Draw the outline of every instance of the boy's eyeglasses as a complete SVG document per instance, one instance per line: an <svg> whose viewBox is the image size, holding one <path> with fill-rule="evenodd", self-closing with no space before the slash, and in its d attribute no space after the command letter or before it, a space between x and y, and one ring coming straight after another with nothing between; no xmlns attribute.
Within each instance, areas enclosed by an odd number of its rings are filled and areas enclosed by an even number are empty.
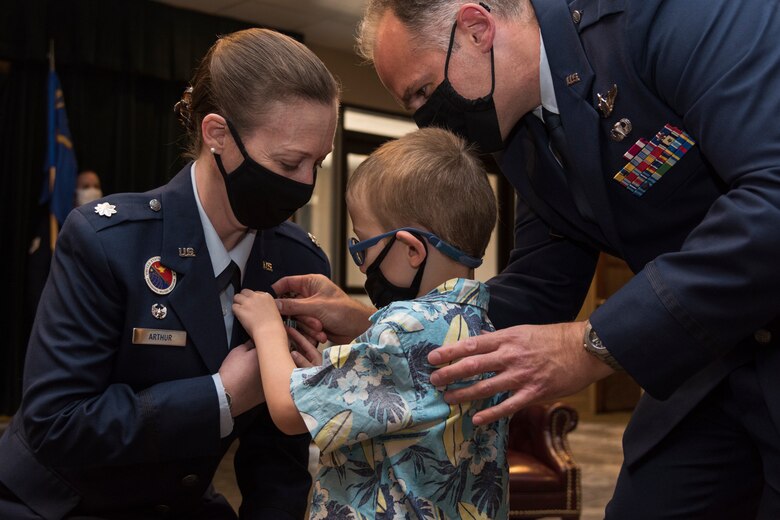
<svg viewBox="0 0 780 520"><path fill-rule="evenodd" d="M362 266L365 261L365 251L383 239L389 236L393 236L400 231L406 231L420 237L424 237L432 246L447 256L468 267L473 268L479 267L482 263L482 259L471 256L444 241L433 233L409 227L404 227L381 234L363 241L359 241L354 236L348 240L348 248L353 260L357 266Z"/></svg>

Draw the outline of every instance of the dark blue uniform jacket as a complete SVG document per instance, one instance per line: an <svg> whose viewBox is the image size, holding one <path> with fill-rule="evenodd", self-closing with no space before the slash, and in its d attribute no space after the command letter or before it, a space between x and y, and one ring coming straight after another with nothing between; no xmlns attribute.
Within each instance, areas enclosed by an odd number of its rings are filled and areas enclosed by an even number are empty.
<svg viewBox="0 0 780 520"><path fill-rule="evenodd" d="M533 113L524 117L515 128L500 159L502 170L519 193L515 246L508 269L491 282L491 318L498 327L521 323L548 323L570 320L576 315L594 272L598 250L623 258L637 275L591 315L591 322L610 352L646 391L626 436L626 462L637 461L735 367L754 359L775 424L780 426L780 333L776 318L780 313L780 108L780 13L775 2L714 0L533 0L549 62L572 169L565 174L550 151L545 127ZM696 144L640 197L612 178L630 161L624 156L640 137L649 141L668 124L687 132ZM579 184L594 214L594 221L581 217L569 186ZM612 112L606 118L598 108L598 93L605 97L614 84L618 87ZM612 140L611 129L621 119L629 119L632 129L623 141Z"/></svg>
<svg viewBox="0 0 780 520"><path fill-rule="evenodd" d="M195 519L215 470L232 441L241 439L235 462L238 482L243 494L242 518L302 518L311 481L307 469L309 435L286 436L274 427L264 404L237 418L232 435L220 440L218 396L211 375L217 372L228 351L219 294L192 189L189 164L167 185L147 193L114 195L72 211L63 227L28 347L24 376L23 404L0 442L0 481L35 511L48 519L59 518L73 510L86 514L140 511L164 511ZM330 272L326 256L298 226L286 222L275 229L258 232L244 274L243 287L269 292L271 283L286 275ZM152 291L143 277L147 261L158 255L162 265L176 272L177 281L171 293L160 295ZM139 344L132 341L134 328L187 332L185 346ZM116 213L109 217L98 215L93 208L102 201L116 206ZM168 309L164 319L156 319L150 310L157 303ZM152 198L160 203L158 211L153 210ZM186 256L187 248L192 248L195 256Z"/></svg>

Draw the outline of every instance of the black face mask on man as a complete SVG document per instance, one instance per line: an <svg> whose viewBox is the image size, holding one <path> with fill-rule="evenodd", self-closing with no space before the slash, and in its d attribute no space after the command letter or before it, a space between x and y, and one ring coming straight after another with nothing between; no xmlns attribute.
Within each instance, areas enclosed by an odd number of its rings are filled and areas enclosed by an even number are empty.
<svg viewBox="0 0 780 520"><path fill-rule="evenodd" d="M424 239L421 240L426 250L426 257L418 268L416 275L409 287L400 287L387 280L380 268L382 262L390 250L396 239L394 234L390 239L387 244L372 263L366 270L366 281L364 286L367 294L375 307L380 308L386 306L395 301L410 300L416 298L419 292L426 262L427 262L427 246Z"/></svg>
<svg viewBox="0 0 780 520"><path fill-rule="evenodd" d="M503 149L503 142L500 131L493 95L495 88L494 56L492 46L490 51L491 69L491 90L486 96L475 99L467 99L460 95L454 88L448 78L448 68L453 46L457 21L452 29L445 65L444 79L434 91L425 103L415 112L413 116L419 128L434 126L445 128L459 135L470 142L477 145L480 153L493 153Z"/></svg>
<svg viewBox="0 0 780 520"><path fill-rule="evenodd" d="M215 160L224 180L231 208L238 221L249 228L261 230L271 228L283 223L310 200L316 179L316 169L312 184L301 183L277 174L253 160L248 154L232 123L226 119L228 128L244 159L242 163L230 174L226 172L219 154L212 150Z"/></svg>

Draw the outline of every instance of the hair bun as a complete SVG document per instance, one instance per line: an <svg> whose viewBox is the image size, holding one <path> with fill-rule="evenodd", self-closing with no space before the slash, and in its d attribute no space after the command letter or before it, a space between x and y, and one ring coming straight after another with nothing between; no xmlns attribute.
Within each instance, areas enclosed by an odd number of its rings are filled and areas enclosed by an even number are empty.
<svg viewBox="0 0 780 520"><path fill-rule="evenodd" d="M187 129L191 129L193 118L191 105L193 88L190 84L184 91L180 100L173 107L174 112L183 126Z"/></svg>

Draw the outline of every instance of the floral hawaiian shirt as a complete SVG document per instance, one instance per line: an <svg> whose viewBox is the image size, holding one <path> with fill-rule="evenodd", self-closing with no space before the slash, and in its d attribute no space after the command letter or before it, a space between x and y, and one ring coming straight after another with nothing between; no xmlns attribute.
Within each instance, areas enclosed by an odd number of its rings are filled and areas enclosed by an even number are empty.
<svg viewBox="0 0 780 520"><path fill-rule="evenodd" d="M442 391L430 385L429 377L434 367L427 362L427 354L439 346L494 329L487 316L489 295L487 286L471 279L453 279L415 300L394 302L371 316L372 326L350 344L331 347L323 352L323 366L295 370L291 382L291 394L321 452L321 467L315 479L310 519L490 519L508 517L508 472L505 450L508 422L506 418L488 425L475 426L471 420L476 411L498 404L506 395L453 406L444 402ZM471 384L489 373L449 387Z"/></svg>

